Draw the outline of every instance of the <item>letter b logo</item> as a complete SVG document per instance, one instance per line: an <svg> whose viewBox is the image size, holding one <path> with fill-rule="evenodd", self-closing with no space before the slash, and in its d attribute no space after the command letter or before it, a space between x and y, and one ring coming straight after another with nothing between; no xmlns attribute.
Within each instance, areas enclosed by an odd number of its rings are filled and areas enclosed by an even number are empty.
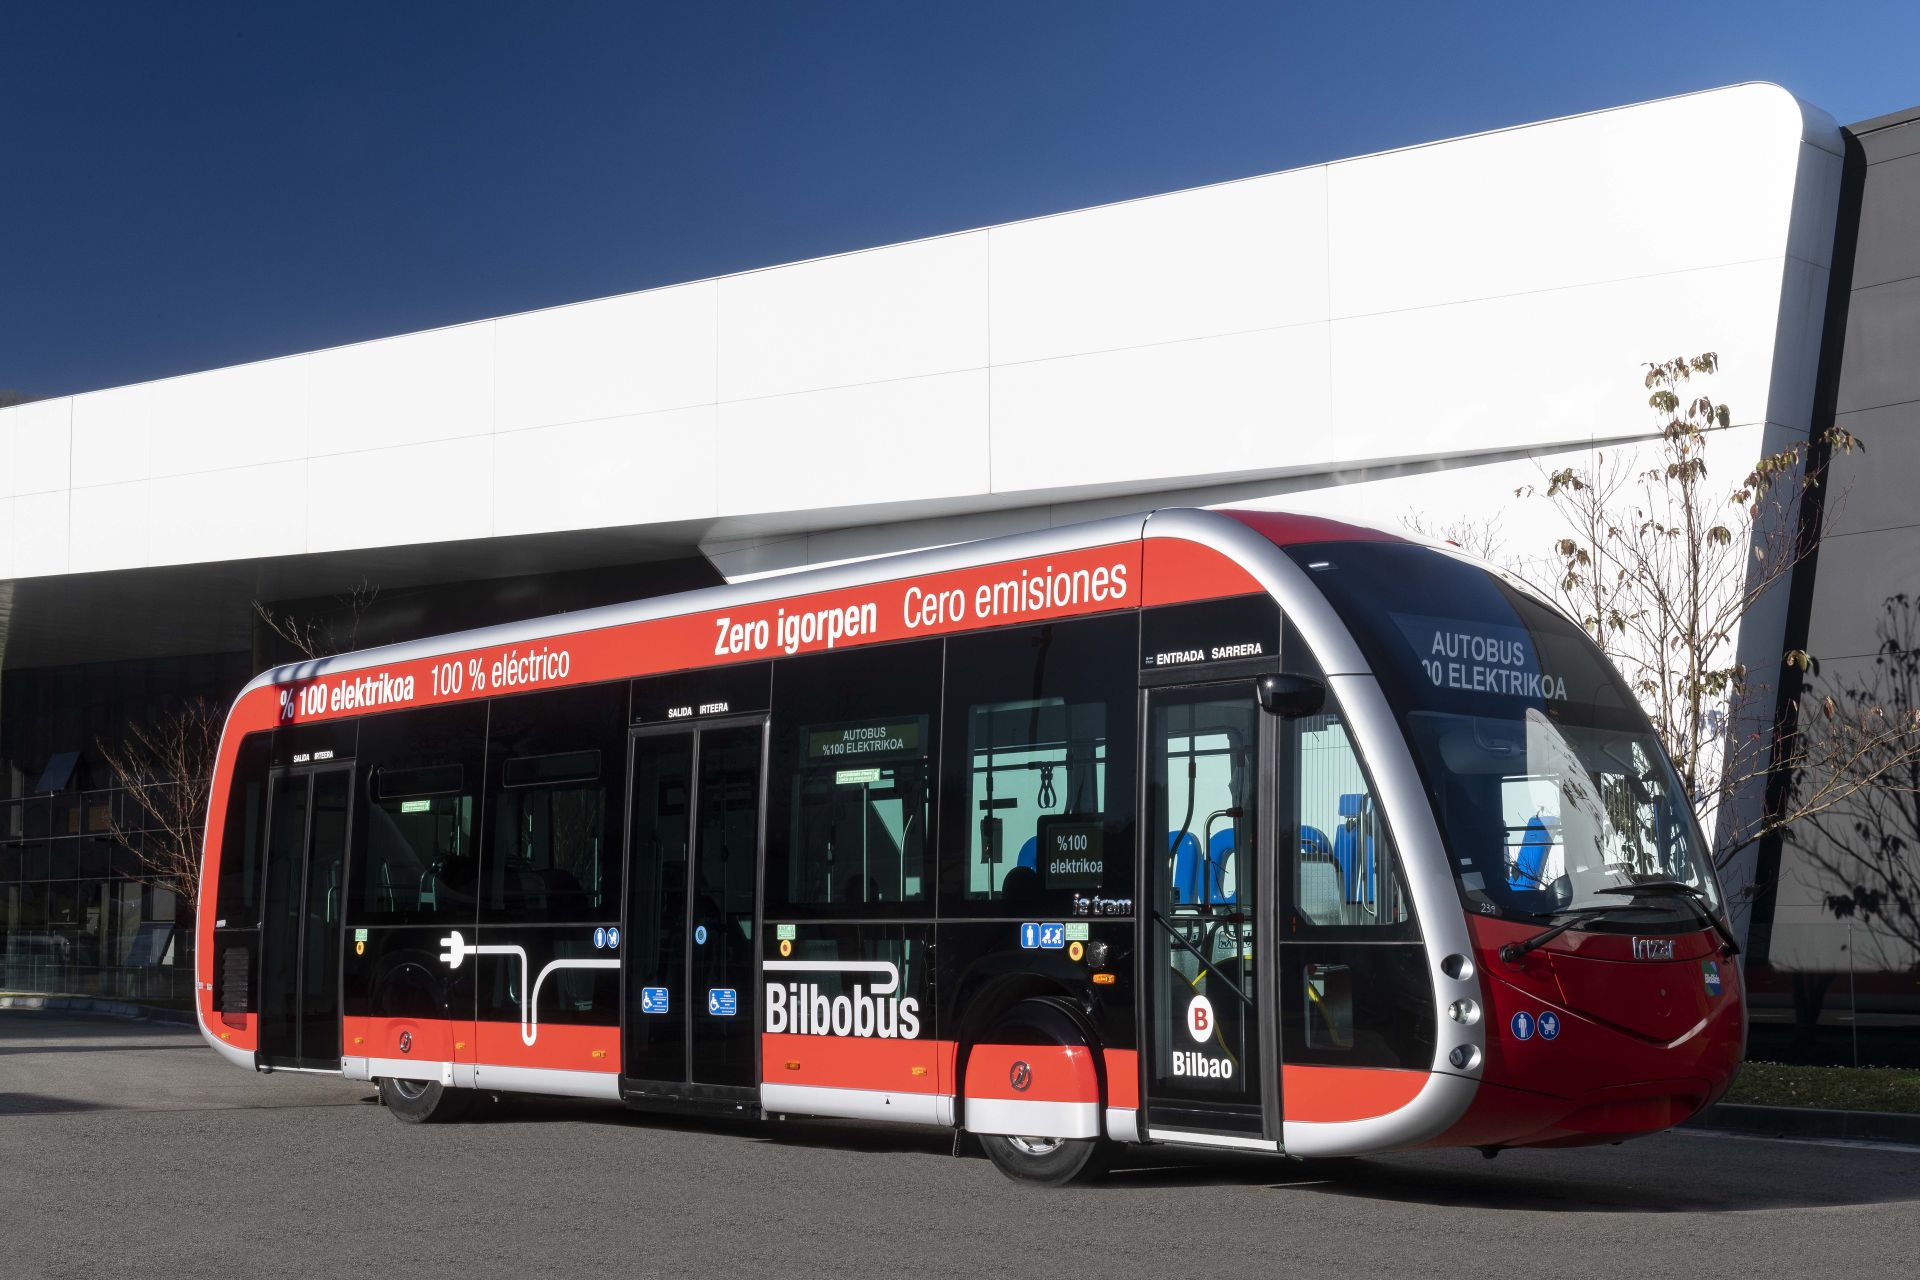
<svg viewBox="0 0 1920 1280"><path fill-rule="evenodd" d="M1204 1043L1212 1036L1214 1027L1214 1012L1208 998L1202 995L1196 995L1187 1008L1187 1028L1193 1040L1197 1043Z"/></svg>

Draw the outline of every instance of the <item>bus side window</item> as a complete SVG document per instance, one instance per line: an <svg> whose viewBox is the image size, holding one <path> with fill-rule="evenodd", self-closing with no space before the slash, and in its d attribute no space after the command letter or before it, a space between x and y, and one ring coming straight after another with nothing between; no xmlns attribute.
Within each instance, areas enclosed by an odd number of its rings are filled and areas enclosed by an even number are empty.
<svg viewBox="0 0 1920 1280"><path fill-rule="evenodd" d="M1033 626L954 638L949 643L946 746L943 780L943 908L969 914L1072 914L1074 899L1132 900L1133 877L1137 619L1127 616Z"/></svg>
<svg viewBox="0 0 1920 1280"><path fill-rule="evenodd" d="M1288 721L1293 793L1297 816L1293 852L1294 913L1301 928L1397 929L1410 919L1410 908L1398 866L1397 852L1346 725L1337 709L1322 714Z"/></svg>
<svg viewBox="0 0 1920 1280"><path fill-rule="evenodd" d="M249 734L239 748L230 789L224 828L217 894L217 918L234 928L258 925L262 845L265 831L267 774L271 751L271 733Z"/></svg>
<svg viewBox="0 0 1920 1280"><path fill-rule="evenodd" d="M484 920L504 923L590 923L617 916L620 907L627 688L610 684L502 699L492 703L487 770L488 829Z"/></svg>
<svg viewBox="0 0 1920 1280"><path fill-rule="evenodd" d="M931 640L783 659L775 665L766 878L766 912L826 917L896 912L930 903L934 761L939 739L943 641Z"/></svg>
<svg viewBox="0 0 1920 1280"><path fill-rule="evenodd" d="M446 923L473 922L477 870L477 812L487 717L485 704L470 704L365 717L356 761L360 800L356 805L349 881L353 898L347 917L356 924Z"/></svg>

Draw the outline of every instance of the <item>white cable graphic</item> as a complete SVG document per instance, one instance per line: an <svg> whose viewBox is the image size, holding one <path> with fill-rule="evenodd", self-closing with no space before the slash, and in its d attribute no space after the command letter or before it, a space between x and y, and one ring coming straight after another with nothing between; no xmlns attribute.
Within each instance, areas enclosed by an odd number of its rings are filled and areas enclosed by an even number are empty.
<svg viewBox="0 0 1920 1280"><path fill-rule="evenodd" d="M537 1039L537 1000L540 987L551 972L560 969L612 969L618 967L619 959L556 959L544 966L529 988L528 979L530 965L525 949L515 944L467 944L460 932L455 931L440 940L443 948L439 958L452 969L457 969L467 955L516 955L520 961L521 1037L525 1046L532 1047Z"/></svg>
<svg viewBox="0 0 1920 1280"><path fill-rule="evenodd" d="M770 960L765 962L764 969L772 971L855 972L885 973L889 976L885 986L877 985L871 988L870 994L877 995L889 994L897 990L899 985L899 971L895 963L880 961L821 962L792 960Z"/></svg>

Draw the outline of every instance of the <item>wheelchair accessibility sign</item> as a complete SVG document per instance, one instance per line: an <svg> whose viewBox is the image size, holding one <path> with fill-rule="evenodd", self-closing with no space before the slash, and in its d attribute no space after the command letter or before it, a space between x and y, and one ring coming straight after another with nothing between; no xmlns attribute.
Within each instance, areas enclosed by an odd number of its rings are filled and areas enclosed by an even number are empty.
<svg viewBox="0 0 1920 1280"><path fill-rule="evenodd" d="M665 987L644 987L642 991L642 1012L648 1014L666 1014L669 1010L669 990Z"/></svg>
<svg viewBox="0 0 1920 1280"><path fill-rule="evenodd" d="M708 991L708 1011L711 1016L732 1017L737 1015L738 1009L737 989L717 988Z"/></svg>

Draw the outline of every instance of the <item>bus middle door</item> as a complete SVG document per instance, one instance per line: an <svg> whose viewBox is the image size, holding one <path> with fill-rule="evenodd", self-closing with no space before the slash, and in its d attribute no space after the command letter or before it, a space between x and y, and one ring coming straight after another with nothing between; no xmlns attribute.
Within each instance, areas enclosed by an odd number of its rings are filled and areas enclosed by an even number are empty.
<svg viewBox="0 0 1920 1280"><path fill-rule="evenodd" d="M1274 1150L1280 1135L1279 1085L1271 977L1272 816L1260 799L1271 793L1275 748L1272 718L1260 710L1253 679L1148 689L1142 839L1145 885L1141 985L1144 994L1143 1053L1146 1137L1156 1139Z"/></svg>
<svg viewBox="0 0 1920 1280"><path fill-rule="evenodd" d="M756 909L765 731L764 717L703 722L692 728L667 727L637 730L632 737L624 983L622 1091L627 1100L643 1104L698 1104L733 1111L757 1106Z"/></svg>

